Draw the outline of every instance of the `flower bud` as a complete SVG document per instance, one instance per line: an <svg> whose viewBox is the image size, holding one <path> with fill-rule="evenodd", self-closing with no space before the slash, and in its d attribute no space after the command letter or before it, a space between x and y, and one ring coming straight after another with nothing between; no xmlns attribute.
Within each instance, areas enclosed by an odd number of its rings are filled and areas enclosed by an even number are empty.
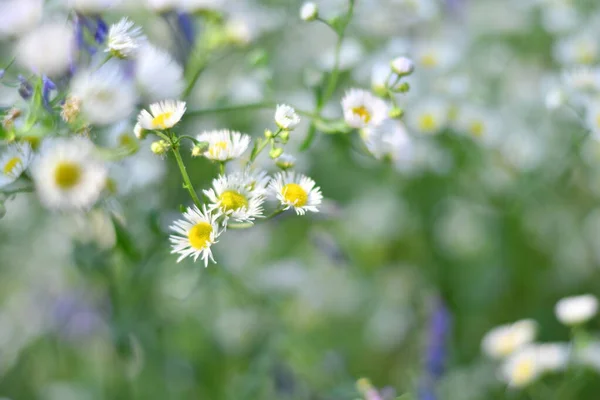
<svg viewBox="0 0 600 400"><path fill-rule="evenodd" d="M155 154L159 155L163 155L168 151L170 147L169 143L164 140L158 140L160 141L156 141L151 144L151 151Z"/></svg>
<svg viewBox="0 0 600 400"><path fill-rule="evenodd" d="M289 139L290 133L288 130L285 130L281 132L278 137L279 137L282 143L285 144L287 143Z"/></svg>
<svg viewBox="0 0 600 400"><path fill-rule="evenodd" d="M396 92L401 93L405 93L409 91L410 89L410 85L406 82L404 82L402 83L393 90Z"/></svg>
<svg viewBox="0 0 600 400"><path fill-rule="evenodd" d="M269 153L269 156L273 159L275 159L279 157L283 154L283 148L272 148Z"/></svg>
<svg viewBox="0 0 600 400"><path fill-rule="evenodd" d="M390 64L393 72L400 76L406 76L412 74L414 70L414 62L410 59L406 57L398 57L392 60Z"/></svg>
<svg viewBox="0 0 600 400"><path fill-rule="evenodd" d="M273 132L271 130L267 129L266 129L264 133L265 138L268 139L272 139L274 136Z"/></svg>
<svg viewBox="0 0 600 400"><path fill-rule="evenodd" d="M208 142L199 142L194 145L192 149L191 153L193 157L197 157L200 156L205 153L209 146Z"/></svg>
<svg viewBox="0 0 600 400"><path fill-rule="evenodd" d="M296 159L292 156L288 154L284 153L283 152L276 160L276 165L281 169L285 171L286 170L294 167L296 162Z"/></svg>
<svg viewBox="0 0 600 400"><path fill-rule="evenodd" d="M318 9L317 5L313 2L305 2L302 6L300 12L300 16L303 21L307 21L308 22L316 20L318 17Z"/></svg>
<svg viewBox="0 0 600 400"><path fill-rule="evenodd" d="M393 107L389 112L389 117L393 119L397 119L401 118L404 114L404 110L398 107Z"/></svg>

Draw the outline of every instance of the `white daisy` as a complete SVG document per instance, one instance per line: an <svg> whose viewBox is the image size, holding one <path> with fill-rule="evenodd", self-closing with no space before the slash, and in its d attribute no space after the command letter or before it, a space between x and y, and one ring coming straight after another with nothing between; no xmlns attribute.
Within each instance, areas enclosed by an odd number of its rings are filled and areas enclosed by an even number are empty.
<svg viewBox="0 0 600 400"><path fill-rule="evenodd" d="M395 120L388 119L379 126L365 129L361 135L367 148L376 159L389 159L397 166L403 168L408 168L414 157L414 147L411 139L402 123Z"/></svg>
<svg viewBox="0 0 600 400"><path fill-rule="evenodd" d="M43 0L5 0L0 3L0 37L20 35L28 31L36 25L41 20L43 11Z"/></svg>
<svg viewBox="0 0 600 400"><path fill-rule="evenodd" d="M493 329L486 334L482 341L482 349L485 354L493 358L503 358L513 353L517 350L532 342L535 338L537 327L534 321L528 320L522 320L514 323L499 326Z"/></svg>
<svg viewBox="0 0 600 400"><path fill-rule="evenodd" d="M566 325L578 325L586 322L596 315L598 308L598 301L595 296L589 294L585 295L563 298L555 305L555 314L560 322Z"/></svg>
<svg viewBox="0 0 600 400"><path fill-rule="evenodd" d="M401 56L396 58L392 60L390 64L392 69L394 73L401 76L410 75L414 70L414 62L410 59L406 57Z"/></svg>
<svg viewBox="0 0 600 400"><path fill-rule="evenodd" d="M437 133L446 125L448 113L446 105L438 100L425 100L420 103L415 105L411 111L407 116L407 121L411 128L420 133L433 134Z"/></svg>
<svg viewBox="0 0 600 400"><path fill-rule="evenodd" d="M305 2L302 6L300 10L300 16L303 21L311 21L315 20L318 16L318 9L317 5L313 2Z"/></svg>
<svg viewBox="0 0 600 400"><path fill-rule="evenodd" d="M104 52L108 52L116 57L124 59L125 58L130 58L136 54L142 42L145 41L145 36L143 35L141 27L138 27L131 21L128 18L124 17L118 23L111 25L108 35L107 46Z"/></svg>
<svg viewBox="0 0 600 400"><path fill-rule="evenodd" d="M163 100L171 98L179 98L184 90L184 83L183 68L172 58L170 54L145 42L139 49L136 56L135 71L135 79L144 97L150 102Z"/></svg>
<svg viewBox="0 0 600 400"><path fill-rule="evenodd" d="M277 125L280 129L287 130L293 130L300 122L300 118L296 112L293 108L287 105L283 104L277 106L275 114L275 121Z"/></svg>
<svg viewBox="0 0 600 400"><path fill-rule="evenodd" d="M290 172L280 172L271 181L269 185L270 190L281 203L285 210L293 207L298 215L304 215L306 211L319 212L317 207L321 204L323 196L319 187L315 187L315 182L311 179L303 175Z"/></svg>
<svg viewBox="0 0 600 400"><path fill-rule="evenodd" d="M251 140L249 135L240 133L235 131L223 130L217 130L215 131L205 132L197 136L196 139L201 142L208 142L209 146L205 153L203 154L206 158L217 161L228 161L240 157L249 147Z"/></svg>
<svg viewBox="0 0 600 400"><path fill-rule="evenodd" d="M600 52L600 47L597 42L595 34L587 31L583 31L571 36L564 37L557 41L554 46L554 56L557 61L566 65L591 65L597 62Z"/></svg>
<svg viewBox="0 0 600 400"><path fill-rule="evenodd" d="M153 130L161 130L168 129L176 125L180 121L186 110L186 103L182 101L167 100L156 103L150 105L150 113L146 110L142 110L138 116L138 123L142 129Z"/></svg>
<svg viewBox="0 0 600 400"><path fill-rule="evenodd" d="M13 144L6 147L0 156L0 187L5 186L15 181L24 171L29 166L32 156L31 146L26 142Z"/></svg>
<svg viewBox="0 0 600 400"><path fill-rule="evenodd" d="M368 91L357 89L352 89L346 93L342 101L342 106L346 123L353 128L364 128L368 126L376 126L380 124L387 118L389 109L387 104L381 99L376 97Z"/></svg>
<svg viewBox="0 0 600 400"><path fill-rule="evenodd" d="M211 210L218 209L225 216L239 222L251 222L256 218L260 218L263 213L262 205L265 199L264 192L261 188L262 184L258 184L252 175L242 172L221 176L213 180L212 188L203 192L212 203Z"/></svg>
<svg viewBox="0 0 600 400"><path fill-rule="evenodd" d="M135 88L131 80L127 79L119 65L116 61L109 61L98 69L83 70L74 77L71 84L71 95L76 97L81 103L81 110L87 121L93 124L106 125L118 122L130 116L135 110L137 99Z"/></svg>
<svg viewBox="0 0 600 400"><path fill-rule="evenodd" d="M518 351L507 359L501 366L501 374L503 379L512 387L520 388L528 385L538 378L543 370L541 364L539 363L538 352L534 346L528 346Z"/></svg>
<svg viewBox="0 0 600 400"><path fill-rule="evenodd" d="M216 222L218 215L211 214L204 206L202 211L195 206L188 208L183 215L184 219L176 220L170 228L176 233L170 236L170 241L172 245L172 254L176 253L181 254L177 261L178 262L189 256L193 258L195 262L200 256L207 267L209 259L215 263L211 250L211 246L217 242L216 240L222 232Z"/></svg>
<svg viewBox="0 0 600 400"><path fill-rule="evenodd" d="M25 35L19 40L16 50L16 58L19 63L33 71L34 73L52 76L56 76L68 71L75 49L75 40L73 29L63 23L46 23Z"/></svg>
<svg viewBox="0 0 600 400"><path fill-rule="evenodd" d="M32 165L32 174L40 200L47 207L52 209L89 208L97 201L106 183L107 170L103 161L96 157L94 144L86 138L78 137L67 139L63 138L57 139L49 139L43 142L40 153Z"/></svg>

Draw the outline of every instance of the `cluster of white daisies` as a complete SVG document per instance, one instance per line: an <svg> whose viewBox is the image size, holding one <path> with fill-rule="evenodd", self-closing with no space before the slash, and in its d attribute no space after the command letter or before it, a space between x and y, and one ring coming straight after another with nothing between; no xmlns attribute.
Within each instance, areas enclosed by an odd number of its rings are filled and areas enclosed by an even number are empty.
<svg viewBox="0 0 600 400"><path fill-rule="evenodd" d="M500 378L513 387L524 387L535 381L539 377L546 373L563 371L571 364L575 363L579 365L593 364L598 361L590 359L591 349L598 344L590 343L580 343L578 335L581 331L582 326L596 315L598 308L598 300L591 294L561 299L556 305L555 312L557 319L563 324L572 328L574 333L573 341L569 343L534 343L537 331L537 324L531 320L522 320L509 324L496 327L486 334L482 341L482 350L490 358L503 361L500 370Z"/></svg>

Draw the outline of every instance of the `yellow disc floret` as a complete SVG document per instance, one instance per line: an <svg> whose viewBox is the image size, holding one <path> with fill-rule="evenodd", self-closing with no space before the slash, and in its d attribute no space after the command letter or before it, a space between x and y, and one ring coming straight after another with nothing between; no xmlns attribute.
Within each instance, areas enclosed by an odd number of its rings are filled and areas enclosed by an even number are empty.
<svg viewBox="0 0 600 400"><path fill-rule="evenodd" d="M216 157L220 149L221 150L223 151L226 150L228 146L227 142L223 141L219 141L215 143L210 147L209 152L210 156L215 157Z"/></svg>
<svg viewBox="0 0 600 400"><path fill-rule="evenodd" d="M167 129L170 126L167 126L167 122L171 117L173 113L171 112L166 112L158 115L154 117L152 121L152 125L157 128Z"/></svg>
<svg viewBox="0 0 600 400"><path fill-rule="evenodd" d="M352 112L360 117L364 122L364 123L368 123L371 119L371 115L365 106L364 105L358 107L352 108Z"/></svg>
<svg viewBox="0 0 600 400"><path fill-rule="evenodd" d="M64 190L67 190L72 188L80 182L82 173L81 167L75 163L65 161L58 163L55 169L54 174L55 181L58 187Z"/></svg>
<svg viewBox="0 0 600 400"><path fill-rule="evenodd" d="M228 211L233 211L238 210L244 207L248 207L248 201L246 197L240 193L232 190L228 190L223 192L219 197L220 204L222 209L227 212Z"/></svg>
<svg viewBox="0 0 600 400"><path fill-rule="evenodd" d="M289 183L284 186L282 192L283 196L288 203L292 204L296 207L302 207L306 205L308 200L308 195L306 191L299 185L295 183Z"/></svg>
<svg viewBox="0 0 600 400"><path fill-rule="evenodd" d="M212 225L206 222L200 222L191 228L188 233L188 237L191 247L199 250L203 249L209 245L211 236L213 230Z"/></svg>
<svg viewBox="0 0 600 400"><path fill-rule="evenodd" d="M435 130L437 126L435 117L431 114L427 113L428 114L423 114L419 119L419 126L420 130L425 131L433 131Z"/></svg>
<svg viewBox="0 0 600 400"><path fill-rule="evenodd" d="M17 157L12 157L14 158L9 159L7 163L4 166L2 171L4 175L12 175L13 171L18 164L21 163L21 158Z"/></svg>

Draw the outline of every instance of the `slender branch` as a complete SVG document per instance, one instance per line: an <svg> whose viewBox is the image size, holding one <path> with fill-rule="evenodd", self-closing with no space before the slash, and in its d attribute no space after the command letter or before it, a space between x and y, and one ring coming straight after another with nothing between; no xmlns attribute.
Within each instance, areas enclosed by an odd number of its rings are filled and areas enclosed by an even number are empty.
<svg viewBox="0 0 600 400"><path fill-rule="evenodd" d="M245 111L261 109L267 109L276 107L276 103L272 102L260 102L256 103L253 103L237 105L233 105L229 106L208 108L204 109L192 110L186 112L186 116L198 116L210 114L226 113L229 112Z"/></svg>
<svg viewBox="0 0 600 400"><path fill-rule="evenodd" d="M184 182L184 186L188 191L195 205L200 209L202 205L194 189L188 174L177 145L172 145L172 151L174 155L181 173Z"/></svg>
<svg viewBox="0 0 600 400"><path fill-rule="evenodd" d="M17 188L6 190L1 190L0 193L1 194L9 196L14 194L23 193L30 193L34 191L34 187L28 186L26 187Z"/></svg>

